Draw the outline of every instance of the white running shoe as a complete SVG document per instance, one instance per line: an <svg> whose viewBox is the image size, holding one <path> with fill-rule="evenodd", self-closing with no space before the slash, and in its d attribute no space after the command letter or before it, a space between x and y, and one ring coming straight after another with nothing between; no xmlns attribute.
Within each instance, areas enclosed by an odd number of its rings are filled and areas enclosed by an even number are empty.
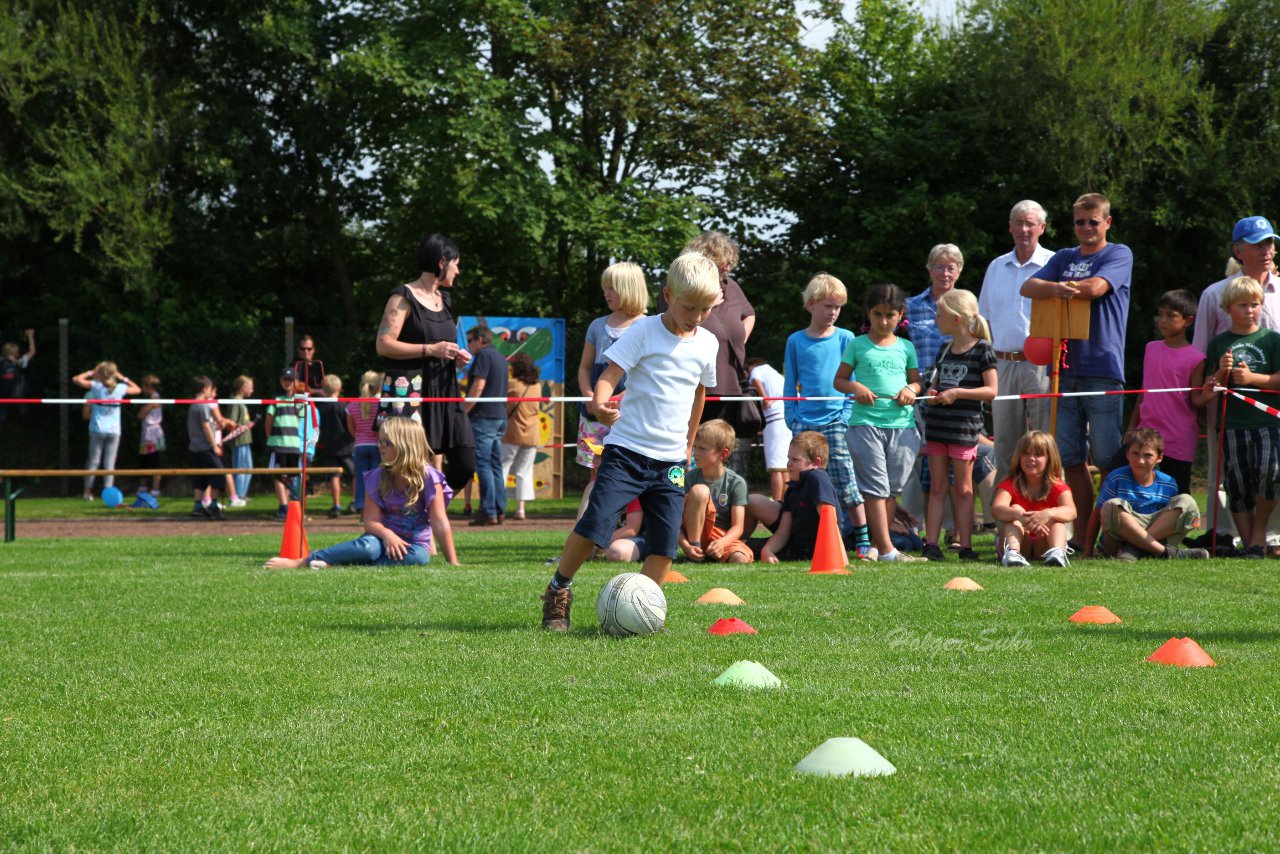
<svg viewBox="0 0 1280 854"><path fill-rule="evenodd" d="M1050 567L1065 567L1070 566L1067 550L1059 547L1054 547L1047 550L1043 556L1043 565Z"/></svg>
<svg viewBox="0 0 1280 854"><path fill-rule="evenodd" d="M1001 561L1002 565L1006 567L1024 567L1029 566L1029 562L1018 550L1006 548Z"/></svg>
<svg viewBox="0 0 1280 854"><path fill-rule="evenodd" d="M244 507L247 505L247 501L240 497L236 497L229 502L229 506L235 508Z"/></svg>

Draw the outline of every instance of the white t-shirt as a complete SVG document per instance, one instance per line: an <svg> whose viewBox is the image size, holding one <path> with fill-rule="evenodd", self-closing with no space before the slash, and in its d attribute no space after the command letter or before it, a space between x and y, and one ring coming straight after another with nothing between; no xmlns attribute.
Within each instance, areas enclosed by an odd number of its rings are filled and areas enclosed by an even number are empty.
<svg viewBox="0 0 1280 854"><path fill-rule="evenodd" d="M717 383L715 366L719 343L712 333L699 326L692 337L682 338L669 332L663 324L662 315L641 317L631 325L630 331L609 348L605 358L627 372L627 390L621 401L620 415L605 440L606 445L618 445L654 460L684 464L686 459L689 419L698 384L713 389Z"/></svg>
<svg viewBox="0 0 1280 854"><path fill-rule="evenodd" d="M783 396L784 378L778 371L768 364L762 364L756 366L750 373L748 379L752 382L760 382L764 390L764 396L772 398ZM784 412L784 402L780 400L772 400L764 409L764 415L766 423L783 420Z"/></svg>

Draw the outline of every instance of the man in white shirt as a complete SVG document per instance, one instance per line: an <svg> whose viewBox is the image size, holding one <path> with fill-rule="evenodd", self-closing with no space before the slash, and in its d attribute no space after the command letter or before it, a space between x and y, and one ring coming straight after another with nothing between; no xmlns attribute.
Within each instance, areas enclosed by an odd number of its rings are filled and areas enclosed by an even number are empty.
<svg viewBox="0 0 1280 854"><path fill-rule="evenodd" d="M1020 295L1022 284L1035 275L1054 253L1038 244L1046 225L1046 211L1033 199L1017 202L1010 212L1009 230L1015 245L1012 251L993 260L987 269L979 297L979 310L990 326L995 351L1000 395L1048 393L1049 389L1048 368L1028 362L1022 351L1030 330L1031 300ZM998 485L1008 474L1007 468L1017 442L1030 429L1048 430L1049 400L1041 398L1030 400L998 400L991 403Z"/></svg>
<svg viewBox="0 0 1280 854"><path fill-rule="evenodd" d="M1262 328L1280 331L1280 280L1274 264L1276 234L1270 222L1262 216L1248 216L1234 225L1230 250L1233 258L1240 263L1241 270L1208 286L1199 299L1192 343L1202 352L1206 352L1212 339L1230 328L1230 318L1220 305L1222 293L1229 282L1241 275L1248 276L1259 282L1263 289L1263 308L1259 323ZM1222 546L1221 538L1233 536L1235 530L1231 515L1226 511L1225 494L1219 484L1217 500L1208 502L1204 525L1206 537L1216 528ZM1218 471L1217 406L1209 406L1208 411L1208 442L1209 476L1212 483ZM1280 526L1273 520L1268 526L1268 543L1273 546L1280 542Z"/></svg>

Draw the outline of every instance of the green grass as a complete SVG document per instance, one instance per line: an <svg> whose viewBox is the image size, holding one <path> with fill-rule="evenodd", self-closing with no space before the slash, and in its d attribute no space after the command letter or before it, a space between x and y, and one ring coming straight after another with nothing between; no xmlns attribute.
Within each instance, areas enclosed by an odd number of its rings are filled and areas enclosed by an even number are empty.
<svg viewBox="0 0 1280 854"><path fill-rule="evenodd" d="M860 569L850 576L809 576L797 565L737 569L681 565L693 583L668 586L668 632L651 638L610 640L595 630L594 595L617 568L593 563L578 577L574 630L565 637L536 630L545 559L559 551L560 535L458 532L463 567L269 572L258 567L279 543L276 537L18 542L0 548L0 849L316 849L320 848L490 850L921 849L1276 849L1278 824L1276 601L1280 582L1272 562L1079 563L1067 570L1007 570L979 563ZM899 768L893 778L832 780L801 777L791 768L826 738L860 736ZM1217 668L1186 670L1147 663L1145 657L1172 635L1195 637L1218 662ZM783 689L765 692L718 688L711 680L737 659L758 660L783 680ZM1079 627L1065 618L1085 604L1105 604L1126 620L1121 627ZM728 586L748 602L740 608L705 608L692 601L711 586ZM712 637L704 631L718 616L750 621L758 636ZM951 594L941 583L960 573L977 578L985 592Z"/></svg>

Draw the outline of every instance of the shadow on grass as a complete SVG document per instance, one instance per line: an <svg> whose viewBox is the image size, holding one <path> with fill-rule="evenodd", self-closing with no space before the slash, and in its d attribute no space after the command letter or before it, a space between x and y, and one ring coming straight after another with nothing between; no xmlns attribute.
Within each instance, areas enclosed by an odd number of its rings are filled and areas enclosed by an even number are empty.
<svg viewBox="0 0 1280 854"><path fill-rule="evenodd" d="M1189 637L1201 644L1214 641L1251 643L1255 642L1280 641L1280 631L1270 630L1211 630L1201 631L1183 626L1182 628L1165 630L1141 630L1123 629L1119 631L1108 631L1104 629L1096 632L1094 636L1118 639L1148 638L1154 641L1164 642L1173 637Z"/></svg>
<svg viewBox="0 0 1280 854"><path fill-rule="evenodd" d="M488 633L509 633L518 631L535 630L539 627L535 619L527 621L503 623L489 623L454 621L397 623L347 623L318 625L317 629L324 631L346 632L363 634L373 636L392 633L407 632L421 633L431 631L481 634Z"/></svg>

